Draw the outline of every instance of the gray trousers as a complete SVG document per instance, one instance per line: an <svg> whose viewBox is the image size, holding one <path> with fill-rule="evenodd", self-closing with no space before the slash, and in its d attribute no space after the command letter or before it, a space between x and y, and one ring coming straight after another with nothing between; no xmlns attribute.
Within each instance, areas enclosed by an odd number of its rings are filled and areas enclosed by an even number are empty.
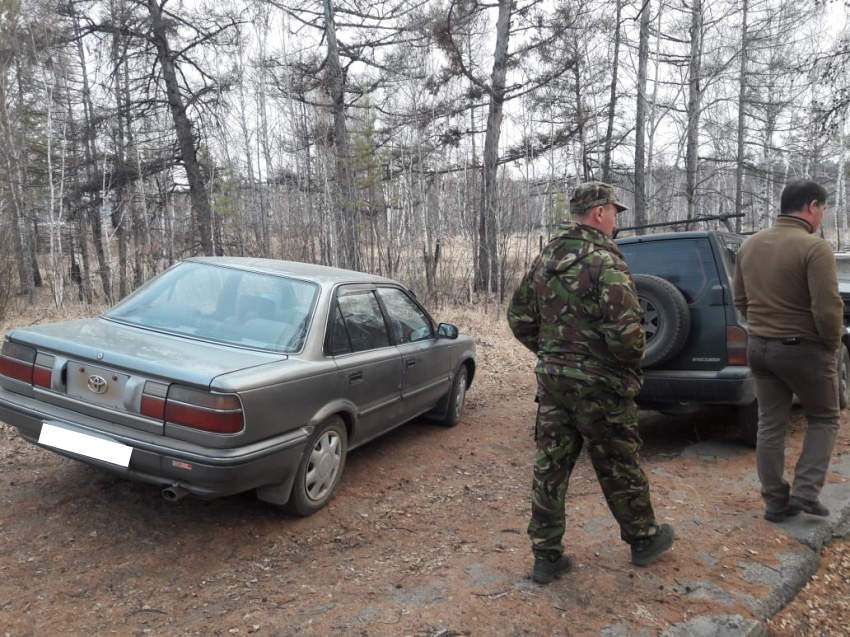
<svg viewBox="0 0 850 637"><path fill-rule="evenodd" d="M748 362L754 375L759 415L756 455L758 475L762 486L761 492L767 511L782 511L786 506L790 494L809 500L817 500L824 482L838 429L839 408L837 362L836 353L815 342L807 341L791 344L781 339L767 339L751 334L748 340ZM793 486L784 479L786 433L789 423L794 393L798 396L808 422L802 450L795 467Z"/></svg>

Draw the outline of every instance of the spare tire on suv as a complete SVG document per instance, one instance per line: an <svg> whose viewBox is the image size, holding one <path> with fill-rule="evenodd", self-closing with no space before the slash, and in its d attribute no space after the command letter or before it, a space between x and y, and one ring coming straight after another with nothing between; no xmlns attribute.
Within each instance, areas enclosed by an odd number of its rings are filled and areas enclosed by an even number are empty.
<svg viewBox="0 0 850 637"><path fill-rule="evenodd" d="M690 313L687 302L680 290L667 280L655 276L643 274L633 274L640 304L644 314L643 322L645 331L646 347L642 367L650 367L667 362L679 353L686 342L690 331Z"/></svg>

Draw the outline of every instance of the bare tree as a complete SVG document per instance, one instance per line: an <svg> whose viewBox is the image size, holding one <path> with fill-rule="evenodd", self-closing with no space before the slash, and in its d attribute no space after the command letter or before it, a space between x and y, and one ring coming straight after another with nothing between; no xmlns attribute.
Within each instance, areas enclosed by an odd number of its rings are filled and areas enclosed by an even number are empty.
<svg viewBox="0 0 850 637"><path fill-rule="evenodd" d="M635 225L642 226L646 224L646 181L645 177L646 161L645 156L646 100L647 72L649 52L650 18L651 4L650 0L646 0L641 4L638 58L637 93L635 128L635 197L634 213Z"/></svg>
<svg viewBox="0 0 850 637"><path fill-rule="evenodd" d="M697 197L699 162L699 150L700 118L702 106L702 91L703 21L703 0L693 0L691 7L691 22L689 31L690 43L688 74L688 85L686 145L686 181L687 219L694 219L697 215Z"/></svg>
<svg viewBox="0 0 850 637"><path fill-rule="evenodd" d="M609 182L611 178L611 151L618 92L618 80L621 34L623 0L615 0L615 8L614 45L611 66L611 84L606 132L603 152L602 181ZM648 13L650 0L646 0L645 5L640 11ZM643 85L645 90L646 65L644 61ZM640 97L641 82L639 73L638 86L638 92ZM643 13L641 25L641 39L644 33L643 22ZM636 120L640 121L642 117L638 116ZM640 51L646 55L642 47ZM640 46L643 47L643 39Z"/></svg>

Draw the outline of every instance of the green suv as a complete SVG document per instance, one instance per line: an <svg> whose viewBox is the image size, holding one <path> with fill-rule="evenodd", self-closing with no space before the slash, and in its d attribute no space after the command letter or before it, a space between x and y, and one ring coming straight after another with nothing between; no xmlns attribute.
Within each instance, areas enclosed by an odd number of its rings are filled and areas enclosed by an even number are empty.
<svg viewBox="0 0 850 637"><path fill-rule="evenodd" d="M758 420L754 378L747 364L747 330L733 304L732 279L737 251L746 237L732 233L711 230L663 233L616 239L633 275L644 312L647 346L644 362L644 384L637 398L640 407L668 413L682 413L702 405L715 404L735 406L742 438L749 444L755 445ZM840 395L842 408L846 406L850 392L850 355L845 345L839 353Z"/></svg>

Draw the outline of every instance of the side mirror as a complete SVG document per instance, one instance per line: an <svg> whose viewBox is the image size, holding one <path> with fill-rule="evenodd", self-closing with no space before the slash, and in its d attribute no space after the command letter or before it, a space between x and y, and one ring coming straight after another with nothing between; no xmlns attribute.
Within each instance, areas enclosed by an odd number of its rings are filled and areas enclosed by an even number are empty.
<svg viewBox="0 0 850 637"><path fill-rule="evenodd" d="M455 325L448 323L439 323L437 331L438 337L446 338L451 339L457 339L459 334L459 330Z"/></svg>

